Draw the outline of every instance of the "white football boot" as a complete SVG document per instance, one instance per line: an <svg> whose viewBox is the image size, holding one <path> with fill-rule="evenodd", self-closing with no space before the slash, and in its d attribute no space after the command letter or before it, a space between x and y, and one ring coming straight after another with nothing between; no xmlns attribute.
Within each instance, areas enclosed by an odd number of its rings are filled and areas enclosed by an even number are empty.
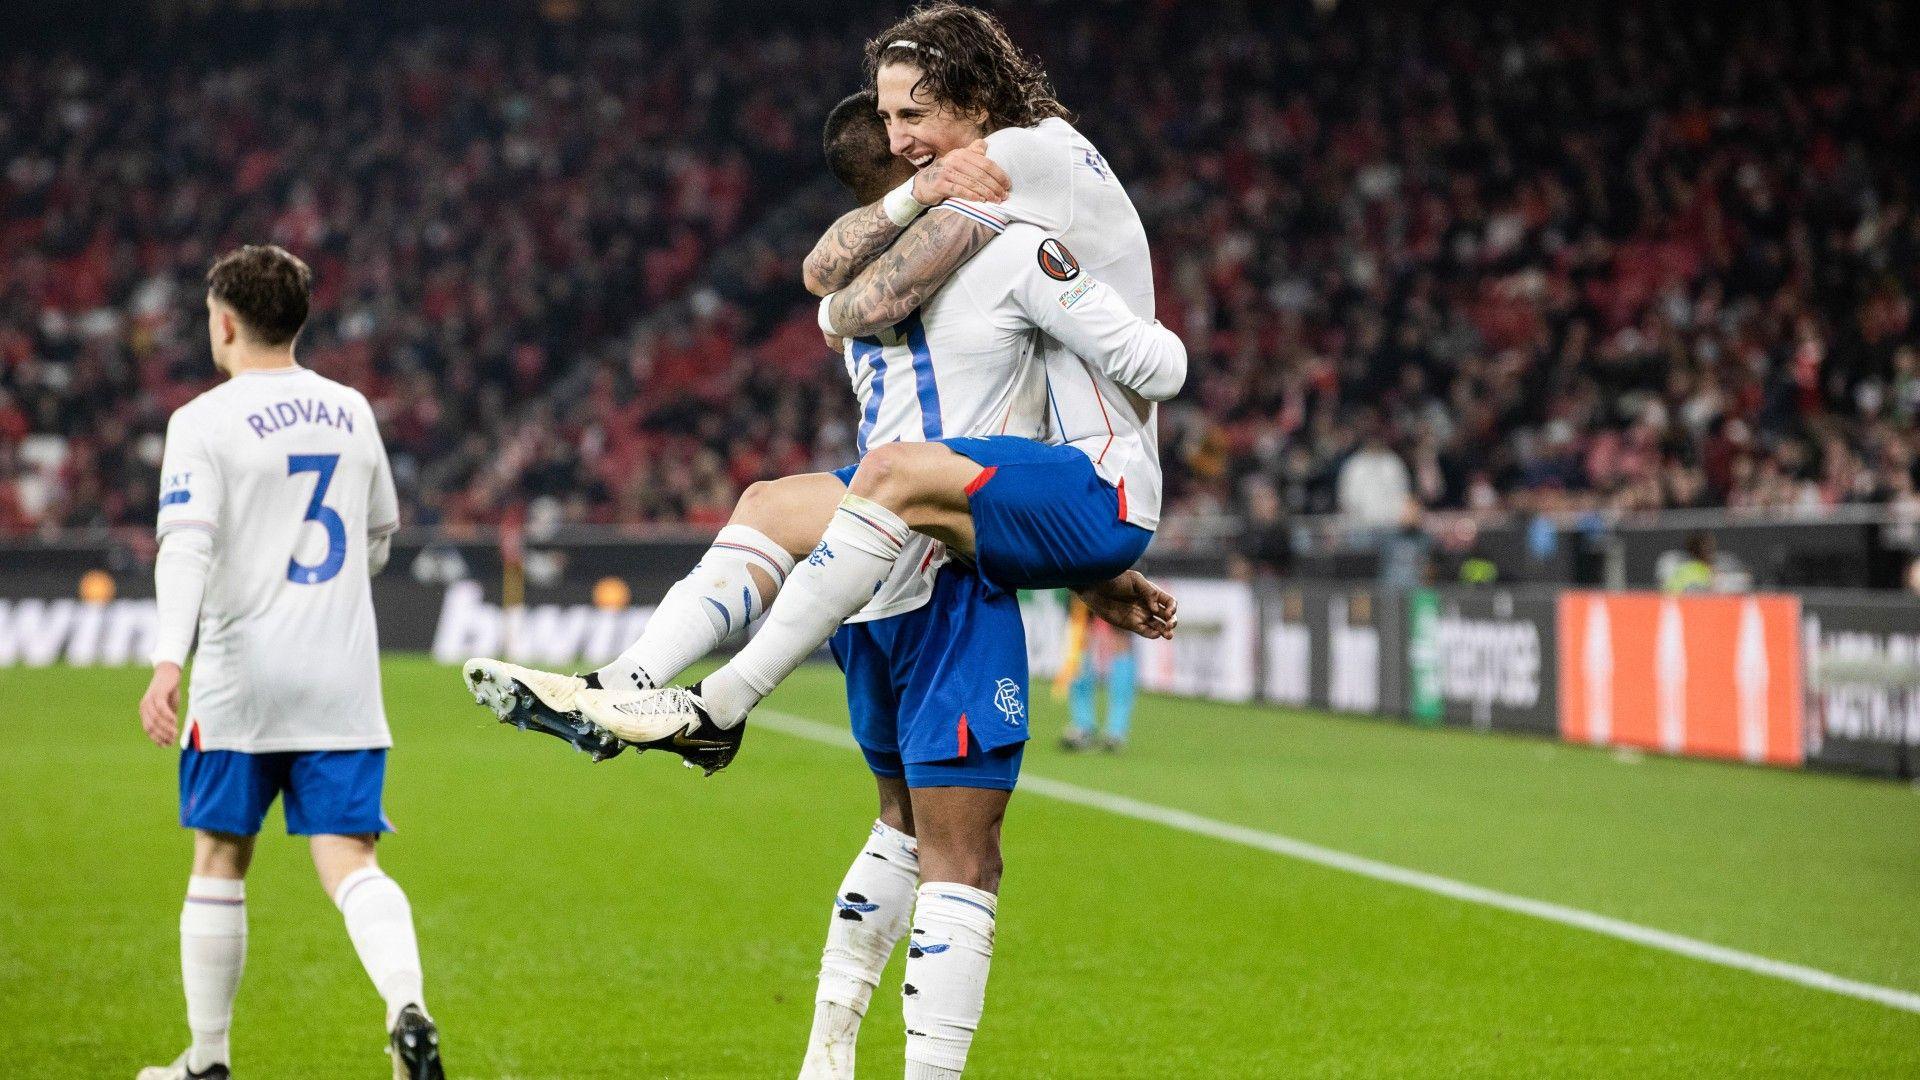
<svg viewBox="0 0 1920 1080"><path fill-rule="evenodd" d="M584 722L640 750L666 750L683 758L689 767L700 767L709 775L727 766L736 754L744 735L745 721L725 729L712 722L696 683L692 688L670 687L641 690L586 689L578 692L574 700Z"/></svg>
<svg viewBox="0 0 1920 1080"><path fill-rule="evenodd" d="M621 742L582 719L577 702L580 694L591 691L592 683L582 676L537 670L495 659L475 658L463 665L463 678L475 701L491 710L502 722L526 730L541 731L561 739L590 754L597 761L615 756L625 748Z"/></svg>
<svg viewBox="0 0 1920 1080"><path fill-rule="evenodd" d="M149 1066L142 1069L137 1075L136 1080L230 1080L231 1074L228 1065L216 1063L199 1072L191 1071L188 1067L188 1054L184 1051L172 1064L164 1066Z"/></svg>

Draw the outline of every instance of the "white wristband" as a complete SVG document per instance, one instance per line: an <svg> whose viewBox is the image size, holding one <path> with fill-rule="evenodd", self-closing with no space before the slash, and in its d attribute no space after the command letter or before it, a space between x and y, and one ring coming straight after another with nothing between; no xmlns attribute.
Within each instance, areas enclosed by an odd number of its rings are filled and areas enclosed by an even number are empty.
<svg viewBox="0 0 1920 1080"><path fill-rule="evenodd" d="M912 195L913 182L911 178L888 193L882 200L883 209L891 221L900 228L905 228L927 208Z"/></svg>
<svg viewBox="0 0 1920 1080"><path fill-rule="evenodd" d="M822 298L818 308L817 321L818 326L825 334L833 336L840 336L833 328L831 319L830 306L837 293L833 293Z"/></svg>

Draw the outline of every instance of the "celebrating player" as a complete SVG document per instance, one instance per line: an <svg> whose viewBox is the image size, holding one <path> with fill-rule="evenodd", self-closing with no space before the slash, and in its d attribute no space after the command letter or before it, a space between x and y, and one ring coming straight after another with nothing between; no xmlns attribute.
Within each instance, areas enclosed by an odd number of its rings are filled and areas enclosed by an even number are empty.
<svg viewBox="0 0 1920 1080"><path fill-rule="evenodd" d="M1034 180L1066 189L1067 211L1040 200L1041 208L1094 232L1094 256L1132 280L1130 299L1085 273L1061 238L957 200L921 226L937 241L930 247L909 233L846 292L853 295L897 296L922 273L933 279L901 316L915 370L945 353L935 346L940 298L966 289L967 274L992 265L995 291L1014 312L1070 341L1086 358L1043 345L1053 425L1070 446L1049 448L1014 438L892 442L866 453L821 543L776 603L761 634L719 677L760 657L759 679L730 711L708 689L643 692L567 688L580 716L644 746L737 734L746 709L897 575L913 530L936 536L979 565L975 575L943 570L938 588L972 578L989 586L958 602L948 594L904 617L844 627L834 637L835 655L847 672L855 731L882 786L882 820L843 884L824 962L813 1037L803 1075L811 1079L850 1076L855 1034L886 957L913 917L908 977L909 1076L959 1076L983 1007L1000 875L998 832L1025 735L1025 669L998 682L990 709L942 691L941 680L972 687L996 663L992 599L1012 587L1079 584L1137 559L1157 518L1159 480L1152 402L1176 391L1185 371L1147 357L1132 365L1118 334L1076 335L1072 311L1102 312L1113 328L1141 322L1152 302L1144 234L1129 203L1097 154L1066 125L1034 72L988 18L946 6L917 14L870 45L894 153L927 166L923 146L946 154L879 204L896 203L928 173L973 152L993 117L983 109L955 123L955 110L922 93L924 78L896 56L959 56L997 76L965 91L1010 113L1052 117L1046 145L1014 147ZM885 342L855 337L851 367L870 417L883 402ZM926 389L941 379L916 378L922 422L930 415ZM950 610L968 612L927 632L924 623ZM940 133L900 134L931 119L945 125ZM966 221L959 233L933 225L949 215ZM1019 255L1001 272L993 253L1010 249ZM1054 310L1070 313L1064 333L1048 324ZM832 297L822 314L831 329L870 330L834 325ZM1130 477L1139 500L1129 509Z"/></svg>
<svg viewBox="0 0 1920 1080"><path fill-rule="evenodd" d="M386 1006L386 1027L396 1080L443 1078L438 1031L425 1010L416 935L406 894L375 862L376 838L390 829L380 801L390 736L383 709L369 577L383 567L399 517L393 479L371 408L363 395L296 364L293 344L308 314L311 274L305 263L277 246L246 246L219 259L208 274L207 310L214 362L230 380L181 407L170 419L165 444L155 574L159 621L151 682L140 703L141 725L157 745L170 746L178 734L181 668L200 633L179 766L182 825L195 831L193 867L179 924L191 1045L174 1063L141 1070L140 1080L230 1077L229 1026L246 950L245 878L264 815L281 795L289 834L308 836L320 882L342 913L350 940Z"/></svg>
<svg viewBox="0 0 1920 1080"><path fill-rule="evenodd" d="M976 561L982 575L1003 589L1079 586L1118 574L1142 555L1158 522L1160 487L1155 401L1171 396L1184 378L1184 352L1177 367L1119 338L1131 324L1107 316L1116 310L1146 321L1154 305L1146 236L1130 200L1096 149L1070 125L1039 69L1016 50L991 15L944 2L916 12L869 42L867 52L893 153L927 169L978 158L979 139L1011 180L1007 201L992 205L949 196L926 214L918 174L876 203L841 218L809 257L809 283L816 287L845 286L822 301L822 327L855 340L893 325L927 326L912 314L961 266L1010 230L1039 238L1026 255L1049 288L1011 291L1026 316L1082 358L1049 356L1048 401L1061 446L1020 439L936 439L880 445L864 455L815 555L793 572L758 633L729 663L692 689L665 687L635 696L597 690L576 699L583 716L635 744L726 733L860 607L891 571L911 531L922 531Z"/></svg>
<svg viewBox="0 0 1920 1080"><path fill-rule="evenodd" d="M549 731L604 758L620 752L620 742L679 754L710 772L726 766L738 748L747 702L729 711L676 687L650 692L770 612L798 613L794 603L772 604L789 579L812 580L837 559L860 563L853 575L833 575L823 611L779 632L768 691L844 622L876 619L924 603L948 549L976 562L994 589L1073 587L1092 610L1118 627L1151 637L1171 631L1173 599L1131 570L1157 522L1159 473L1152 401L1172 396L1184 380L1186 355L1177 335L1133 310L1117 292L1082 272L1065 246L1035 227L1016 223L941 291L896 326L846 342L848 370L862 404L858 467L752 485L695 570L668 592L637 642L612 663L585 677L534 670L492 659L470 660L463 674L478 698L508 722ZM855 189L911 170L905 159L888 151L871 95L842 102L828 122L827 155L837 175ZM1073 433L1071 447L1035 442L1042 430ZM1006 477L983 493L982 484L1004 468ZM1098 469L1113 469L1120 486L1105 482ZM1128 475L1141 495L1129 502Z"/></svg>

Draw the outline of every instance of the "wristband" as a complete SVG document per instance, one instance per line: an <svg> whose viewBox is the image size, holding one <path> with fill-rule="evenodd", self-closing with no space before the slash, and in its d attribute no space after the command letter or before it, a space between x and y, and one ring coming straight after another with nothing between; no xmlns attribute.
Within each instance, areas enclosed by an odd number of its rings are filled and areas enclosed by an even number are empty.
<svg viewBox="0 0 1920 1080"><path fill-rule="evenodd" d="M900 228L905 228L927 208L912 195L913 179L909 179L885 195L882 201L883 210L891 221Z"/></svg>
<svg viewBox="0 0 1920 1080"><path fill-rule="evenodd" d="M825 333L832 336L841 336L834 330L831 319L830 306L837 293L833 293L822 298L818 308L817 323L820 329Z"/></svg>

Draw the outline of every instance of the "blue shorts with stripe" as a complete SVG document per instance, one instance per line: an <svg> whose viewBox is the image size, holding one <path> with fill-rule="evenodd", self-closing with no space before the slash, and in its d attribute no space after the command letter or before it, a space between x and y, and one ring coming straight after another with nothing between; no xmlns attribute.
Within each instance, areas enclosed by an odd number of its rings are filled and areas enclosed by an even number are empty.
<svg viewBox="0 0 1920 1080"><path fill-rule="evenodd" d="M1014 788L1028 731L1026 638L1016 597L991 586L967 567L950 565L938 571L931 600L918 609L883 619L843 625L830 640L831 651L845 675L852 731L875 775L905 779L910 788L957 786L1010 790Z"/></svg>
<svg viewBox="0 0 1920 1080"><path fill-rule="evenodd" d="M978 436L934 440L983 467L967 491L974 526L977 568L999 590L1077 588L1105 581L1132 567L1144 555L1154 533L1125 520L1124 493L1100 477L1091 460L1081 450L1013 436ZM834 471L843 482L850 484L857 465Z"/></svg>
<svg viewBox="0 0 1920 1080"><path fill-rule="evenodd" d="M184 827L248 836L257 834L274 799L282 795L287 833L291 835L360 835L394 831L382 807L386 749L252 753L228 750L199 750L190 745L182 750L179 767L180 821Z"/></svg>

